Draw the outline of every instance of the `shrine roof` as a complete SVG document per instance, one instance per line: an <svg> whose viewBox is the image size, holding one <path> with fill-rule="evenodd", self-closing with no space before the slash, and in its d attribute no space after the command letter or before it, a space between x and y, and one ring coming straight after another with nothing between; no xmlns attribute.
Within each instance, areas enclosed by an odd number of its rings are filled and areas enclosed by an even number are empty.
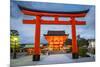
<svg viewBox="0 0 100 67"><path fill-rule="evenodd" d="M74 11L53 11L45 10L41 9L43 10L39 9L29 8L22 6L18 5L18 6L20 9L21 10L25 10L35 12L39 12L50 13L63 14L79 14L84 13L88 13L89 9L82 10Z"/></svg>
<svg viewBox="0 0 100 67"><path fill-rule="evenodd" d="M68 36L68 34L65 34L65 31L48 31L48 33L43 35L46 36L65 36L63 35Z"/></svg>

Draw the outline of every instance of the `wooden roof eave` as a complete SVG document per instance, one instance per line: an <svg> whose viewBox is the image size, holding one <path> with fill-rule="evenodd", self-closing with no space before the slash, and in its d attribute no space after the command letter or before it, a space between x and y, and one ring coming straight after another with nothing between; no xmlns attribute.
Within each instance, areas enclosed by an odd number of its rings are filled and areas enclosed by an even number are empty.
<svg viewBox="0 0 100 67"><path fill-rule="evenodd" d="M67 12L63 12L49 11L39 10L26 8L26 7L19 6L20 10L26 15L35 16L37 15L42 16L51 16L55 17L53 16L66 17L82 17L86 16L87 12L88 14L89 9L81 11L77 11Z"/></svg>
<svg viewBox="0 0 100 67"><path fill-rule="evenodd" d="M52 35L44 34L44 36L69 36L69 34L59 35Z"/></svg>

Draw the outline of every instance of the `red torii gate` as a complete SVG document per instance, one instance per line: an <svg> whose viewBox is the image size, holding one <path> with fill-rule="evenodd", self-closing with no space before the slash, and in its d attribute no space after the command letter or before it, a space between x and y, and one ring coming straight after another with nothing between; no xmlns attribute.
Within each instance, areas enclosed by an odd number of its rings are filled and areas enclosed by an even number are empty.
<svg viewBox="0 0 100 67"><path fill-rule="evenodd" d="M72 57L73 59L78 58L78 49L76 35L76 25L84 25L87 23L84 21L78 21L74 19L77 17L85 17L87 13L89 10L79 11L74 12L76 11L73 12L56 12L50 11L52 12L48 11L44 11L40 10L29 9L25 7L19 6L20 9L25 15L36 16L36 19L30 20L23 20L23 24L36 24L35 35L35 45L34 50L33 61L39 61L40 59L40 25L43 24L48 24L51 25L51 24L55 25L53 24L58 25L71 25L72 31ZM71 20L69 21L60 21L58 18L60 17L70 17ZM55 17L53 18L56 20L44 20L40 18L43 16Z"/></svg>

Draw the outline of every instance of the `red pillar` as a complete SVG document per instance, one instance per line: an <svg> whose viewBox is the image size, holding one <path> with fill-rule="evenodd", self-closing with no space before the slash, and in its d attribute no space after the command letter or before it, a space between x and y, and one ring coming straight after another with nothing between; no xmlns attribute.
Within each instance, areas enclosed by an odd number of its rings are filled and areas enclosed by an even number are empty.
<svg viewBox="0 0 100 67"><path fill-rule="evenodd" d="M55 18L55 23L57 23L59 21L58 16L53 17Z"/></svg>
<svg viewBox="0 0 100 67"><path fill-rule="evenodd" d="M72 29L72 58L74 59L78 58L78 48L76 36L76 28L75 23L76 25L75 18L76 17L71 17Z"/></svg>
<svg viewBox="0 0 100 67"><path fill-rule="evenodd" d="M36 21L35 34L35 41L34 50L33 61L39 61L40 59L40 25L41 17L40 16L36 16Z"/></svg>

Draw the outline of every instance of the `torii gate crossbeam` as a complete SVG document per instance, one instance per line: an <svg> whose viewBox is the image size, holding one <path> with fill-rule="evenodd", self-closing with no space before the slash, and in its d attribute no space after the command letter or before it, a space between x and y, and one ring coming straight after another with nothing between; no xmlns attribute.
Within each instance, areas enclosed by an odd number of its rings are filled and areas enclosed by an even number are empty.
<svg viewBox="0 0 100 67"><path fill-rule="evenodd" d="M36 10L30 9L23 7L19 6L19 7L21 10L25 15L36 16L36 19L30 20L23 20L23 23L26 24L36 24L35 35L35 45L34 50L33 61L39 61L40 59L40 25L43 24L47 24L52 25L50 24L59 25L71 25L72 33L72 56L74 59L78 58L78 49L76 35L76 25L84 25L87 23L84 21L78 21L74 19L77 17L85 17L87 12L90 10L79 11L75 12L52 12L46 11ZM40 18L43 16L55 17L54 18L54 20L44 20ZM71 20L69 21L61 21L60 22L59 17L70 17Z"/></svg>

